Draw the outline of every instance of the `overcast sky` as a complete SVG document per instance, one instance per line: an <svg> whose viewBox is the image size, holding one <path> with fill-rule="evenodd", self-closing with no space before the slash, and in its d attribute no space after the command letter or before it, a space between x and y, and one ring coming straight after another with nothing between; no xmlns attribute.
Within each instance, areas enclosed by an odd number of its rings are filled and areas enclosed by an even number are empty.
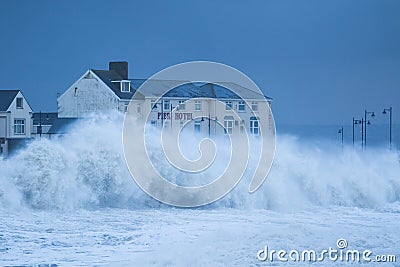
<svg viewBox="0 0 400 267"><path fill-rule="evenodd" d="M301 1L122 1L10 1L2 0L0 12L0 89L21 89L35 111L56 111L56 94L64 91L89 68L98 69L107 69L109 60L125 60L129 62L129 73L131 78L146 78L170 65L195 60L208 60L228 64L244 72L258 84L265 94L273 98L273 113L278 124L350 124L353 115L360 117L365 108L381 113L384 107L393 106L395 123L400 123L400 1L379 0L333 1L323 0ZM377 122L385 122L387 118L377 115Z"/></svg>

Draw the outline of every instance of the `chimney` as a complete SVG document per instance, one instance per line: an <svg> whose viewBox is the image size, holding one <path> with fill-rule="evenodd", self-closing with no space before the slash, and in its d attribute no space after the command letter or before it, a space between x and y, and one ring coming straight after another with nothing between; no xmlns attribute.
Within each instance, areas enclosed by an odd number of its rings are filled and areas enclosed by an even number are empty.
<svg viewBox="0 0 400 267"><path fill-rule="evenodd" d="M122 79L127 80L128 78L128 62L124 61L119 61L121 62L109 62L109 70L113 70L119 74L122 78Z"/></svg>

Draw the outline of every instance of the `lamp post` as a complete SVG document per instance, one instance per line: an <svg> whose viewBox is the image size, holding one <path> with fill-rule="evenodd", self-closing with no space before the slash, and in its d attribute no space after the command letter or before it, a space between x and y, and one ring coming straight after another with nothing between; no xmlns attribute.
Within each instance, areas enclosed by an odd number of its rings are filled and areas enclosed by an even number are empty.
<svg viewBox="0 0 400 267"><path fill-rule="evenodd" d="M161 99L161 128L163 128L164 124L164 101L165 100Z"/></svg>
<svg viewBox="0 0 400 267"><path fill-rule="evenodd" d="M39 126L38 130L40 138L41 141L42 133L42 113L40 110L39 117Z"/></svg>
<svg viewBox="0 0 400 267"><path fill-rule="evenodd" d="M163 103L164 105L163 100L161 100L161 129L163 126L163 114L164 116L163 111ZM157 108L157 104L156 102L152 108L153 109L157 109L158 107Z"/></svg>
<svg viewBox="0 0 400 267"><path fill-rule="evenodd" d="M161 99L161 128L163 128L164 124L164 100ZM156 102L152 108L153 109L157 109L158 107L157 108L157 104ZM172 110L172 103L171 105L171 112ZM172 111L171 113L171 117L172 117ZM171 118L171 123L172 123L172 119Z"/></svg>
<svg viewBox="0 0 400 267"><path fill-rule="evenodd" d="M369 119L367 122L367 115L370 115L372 118L376 116L375 115L374 112L372 112L365 110L364 115L364 128L365 126L364 133L364 148L366 148L367 144L367 125L371 124L370 123Z"/></svg>
<svg viewBox="0 0 400 267"><path fill-rule="evenodd" d="M214 137L217 133L217 128L218 120L217 116L215 116L214 121Z"/></svg>
<svg viewBox="0 0 400 267"><path fill-rule="evenodd" d="M353 118L353 133L352 131L353 137L353 146L354 148L355 138L355 129L354 125L362 124L361 125L361 133L362 147L363 145L363 136L364 136L363 132L363 128L364 122L363 118L362 118L359 120L354 119L354 116Z"/></svg>
<svg viewBox="0 0 400 267"><path fill-rule="evenodd" d="M341 134L341 141L342 149L343 151L343 147L344 133L343 126L339 129L338 134Z"/></svg>
<svg viewBox="0 0 400 267"><path fill-rule="evenodd" d="M208 118L208 138L210 138L211 134L211 118L209 113L207 120ZM202 117L201 122L204 122L205 120L204 118L206 117ZM217 119L215 118L214 120L216 121Z"/></svg>
<svg viewBox="0 0 400 267"><path fill-rule="evenodd" d="M391 151L392 147L392 107L388 108L389 109L385 108L383 111L384 116L387 112L385 111L389 111L389 147Z"/></svg>
<svg viewBox="0 0 400 267"><path fill-rule="evenodd" d="M178 105L174 107L173 106L171 102L170 107L171 111L170 112L171 128L171 132L172 130L173 118L172 114L173 116L173 111L176 107L176 111L179 111L179 105Z"/></svg>
<svg viewBox="0 0 400 267"><path fill-rule="evenodd" d="M355 136L354 129L354 125L358 123L355 122L354 116L352 119L352 144L354 149Z"/></svg>
<svg viewBox="0 0 400 267"><path fill-rule="evenodd" d="M210 138L210 129L211 131L210 127L211 128L210 118L211 120L210 115L209 113L208 118L208 138Z"/></svg>
<svg viewBox="0 0 400 267"><path fill-rule="evenodd" d="M364 147L364 123L365 123L363 118L361 118L361 140L362 150Z"/></svg>

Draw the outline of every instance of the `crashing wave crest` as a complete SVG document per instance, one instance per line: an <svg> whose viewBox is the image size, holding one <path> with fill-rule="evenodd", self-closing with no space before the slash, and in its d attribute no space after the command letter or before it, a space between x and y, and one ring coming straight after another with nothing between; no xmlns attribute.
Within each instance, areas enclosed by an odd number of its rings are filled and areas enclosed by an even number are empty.
<svg viewBox="0 0 400 267"><path fill-rule="evenodd" d="M123 117L119 114L97 115L78 122L70 129L70 133L60 138L36 140L10 158L0 161L0 206L7 208L29 207L35 209L73 209L80 208L93 209L105 207L114 207L136 209L163 206L140 190L131 178L124 160L121 137ZM347 147L343 150L327 142L316 145L302 141L293 136L278 135L276 158L269 176L260 189L252 195L247 192L250 178L245 175L237 187L224 198L206 207L211 208L224 207L246 209L250 208L261 209L284 210L307 207L311 205L324 206L337 205L341 206L376 207L400 200L400 166L398 153L376 148L363 152ZM153 158L163 172L176 175L176 171L161 159ZM151 157L161 157L159 151L150 152ZM172 180L177 181L187 179L177 176ZM253 168L251 161L248 169Z"/></svg>

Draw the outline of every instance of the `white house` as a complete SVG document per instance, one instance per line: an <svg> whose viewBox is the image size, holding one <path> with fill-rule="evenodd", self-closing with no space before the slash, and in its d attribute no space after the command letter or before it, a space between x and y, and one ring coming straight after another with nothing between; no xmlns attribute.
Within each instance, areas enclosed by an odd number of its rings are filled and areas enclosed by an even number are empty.
<svg viewBox="0 0 400 267"><path fill-rule="evenodd" d="M32 126L32 110L25 98L20 90L0 90L0 155L7 156L10 149L24 139L31 138Z"/></svg>
<svg viewBox="0 0 400 267"><path fill-rule="evenodd" d="M79 118L91 113L113 110L125 112L130 101L132 100L132 106L140 117L143 114L150 114L149 121L153 126L162 126L178 128L185 126L192 127L196 131L215 134L219 131L229 134L242 133L244 129L253 134L260 134L260 124L266 125L270 133L274 134L273 119L270 110L271 99L259 93L232 83L224 82L216 84L203 84L187 82L183 84L179 81L157 80L147 81L150 89L135 95L136 90L147 80L143 79L128 79L128 62L109 62L109 70L95 70L89 69L58 98L58 118ZM174 88L167 93L162 95L165 88ZM240 119L234 117L233 111L240 115ZM179 109L178 115L171 111L176 108ZM222 102L224 105L216 105L216 102ZM240 96L232 91L233 87L235 92L239 92ZM225 130L217 125L223 125ZM180 84L175 87L174 84Z"/></svg>
<svg viewBox="0 0 400 267"><path fill-rule="evenodd" d="M90 113L114 110L125 111L135 92L131 84L131 80L128 80L128 62L109 62L109 70L95 70L89 69L61 95L58 98L58 118L76 118L83 117Z"/></svg>

